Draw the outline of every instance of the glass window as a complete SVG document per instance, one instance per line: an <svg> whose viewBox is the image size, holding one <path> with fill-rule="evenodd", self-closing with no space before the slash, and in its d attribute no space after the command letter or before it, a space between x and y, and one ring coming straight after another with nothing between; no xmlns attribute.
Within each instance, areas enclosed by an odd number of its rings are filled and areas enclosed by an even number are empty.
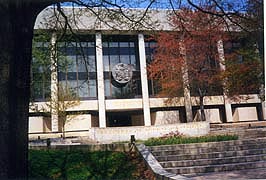
<svg viewBox="0 0 266 180"><path fill-rule="evenodd" d="M97 91L96 84L97 86L96 80L89 80L89 97L96 97L97 95Z"/></svg>
<svg viewBox="0 0 266 180"><path fill-rule="evenodd" d="M135 47L135 43L133 42L128 43L131 45L129 46L134 48Z"/></svg>
<svg viewBox="0 0 266 180"><path fill-rule="evenodd" d="M109 79L105 79L104 82L105 92L105 96L110 97L111 97L111 93L110 84L110 80Z"/></svg>
<svg viewBox="0 0 266 180"><path fill-rule="evenodd" d="M81 98L85 97L89 97L89 91L88 93L89 88L88 87L88 83L85 81L80 81L82 80L78 81L79 83L78 87L80 88L78 88L79 92L79 97Z"/></svg>
<svg viewBox="0 0 266 180"><path fill-rule="evenodd" d="M81 42L66 42L65 47L61 47L62 53L62 61L60 64L59 80L63 80L67 81L67 86L73 90L81 99L92 98L97 98L96 79L96 67L95 46L95 42L89 42L83 41Z"/></svg>
<svg viewBox="0 0 266 180"><path fill-rule="evenodd" d="M76 72L77 71L76 56L74 55L68 55L67 58L67 63L68 67L67 72Z"/></svg>
<svg viewBox="0 0 266 180"><path fill-rule="evenodd" d="M105 47L109 48L108 47L108 42L102 42L102 46Z"/></svg>
<svg viewBox="0 0 266 180"><path fill-rule="evenodd" d="M88 47L90 47L94 49L95 49L95 42L88 42L87 46L88 44Z"/></svg>
<svg viewBox="0 0 266 180"><path fill-rule="evenodd" d="M110 72L114 66L119 63L120 63L119 59L119 55L111 55L109 56L110 60Z"/></svg>
<svg viewBox="0 0 266 180"><path fill-rule="evenodd" d="M96 64L95 59L96 61L95 55L90 55L88 56L88 60L89 64L88 62L89 66L89 72L96 72Z"/></svg>
<svg viewBox="0 0 266 180"><path fill-rule="evenodd" d="M109 61L109 56L104 55L103 57L104 71L109 71L110 70Z"/></svg>
<svg viewBox="0 0 266 180"><path fill-rule="evenodd" d="M94 98L97 96L96 79L96 64L94 35L90 37L87 35L83 37L89 41L84 40L80 42L70 41L66 42L62 41L57 43L58 65L58 78L60 83L64 84L75 91L75 93L79 94L80 98ZM42 99L50 96L50 61L45 65L48 67L43 67L36 63L35 57L33 55L33 64L37 65L33 67L32 79L37 82L32 86L32 95ZM34 47L39 47L39 51L46 53L47 55L41 57L43 58L50 59L50 53L49 46L50 42L37 42L33 43ZM40 75L44 73L48 73L47 79L42 75Z"/></svg>
<svg viewBox="0 0 266 180"><path fill-rule="evenodd" d="M120 62L126 64L130 64L130 56L128 55L121 55L120 58Z"/></svg>
<svg viewBox="0 0 266 180"><path fill-rule="evenodd" d="M77 62L78 68L78 72L87 72L88 64L86 57L82 56L77 56Z"/></svg>
<svg viewBox="0 0 266 180"><path fill-rule="evenodd" d="M130 54L129 50L130 51L129 47L120 47L119 50L120 50L119 54L121 55L125 55L129 56Z"/></svg>
<svg viewBox="0 0 266 180"><path fill-rule="evenodd" d="M74 80L68 80L67 83L67 87L72 90L76 91L78 86L78 81Z"/></svg>
<svg viewBox="0 0 266 180"><path fill-rule="evenodd" d="M80 42L79 45L84 48L85 47L89 46L88 45L88 43L86 42Z"/></svg>
<svg viewBox="0 0 266 180"><path fill-rule="evenodd" d="M138 55L135 53L139 51L136 46L137 42L137 36L126 36L120 35L118 36L103 36L103 56L105 76L104 75L105 83L105 94L106 98L137 98L141 96L141 91L136 90L141 86L140 81L135 80L140 78L139 66L139 62ZM120 84L120 83L115 81L112 76L112 68L119 63L129 64L134 68L132 69L134 75L130 81L124 84Z"/></svg>
<svg viewBox="0 0 266 180"><path fill-rule="evenodd" d="M112 47L110 48L115 47L119 47L118 44L118 42L111 42L109 43L109 47Z"/></svg>
<svg viewBox="0 0 266 180"><path fill-rule="evenodd" d="M109 47L108 51L109 49L109 55L118 55L119 53L119 48L117 47Z"/></svg>
<svg viewBox="0 0 266 180"><path fill-rule="evenodd" d="M123 47L129 47L129 42L120 42L119 44L121 49L122 46Z"/></svg>
<svg viewBox="0 0 266 180"><path fill-rule="evenodd" d="M132 63L129 63L135 65L133 66L135 71L136 70L138 69L139 71L139 68L137 68L136 56L134 55L130 55L130 62Z"/></svg>
<svg viewBox="0 0 266 180"><path fill-rule="evenodd" d="M147 63L150 63L153 59L153 55L155 51L157 44L158 43L151 41L147 41L149 42L145 42L145 47L146 59ZM159 92L160 87L156 81L152 79L149 79L148 82L149 95L154 96L156 96Z"/></svg>
<svg viewBox="0 0 266 180"><path fill-rule="evenodd" d="M32 86L31 87L31 98L36 101L42 101L47 99L50 95L50 82L51 78L50 67L50 61L46 61L50 59L49 42L33 42L33 47L31 73Z"/></svg>
<svg viewBox="0 0 266 180"><path fill-rule="evenodd" d="M117 86L112 85L112 97L117 98L121 98L121 88L115 87Z"/></svg>

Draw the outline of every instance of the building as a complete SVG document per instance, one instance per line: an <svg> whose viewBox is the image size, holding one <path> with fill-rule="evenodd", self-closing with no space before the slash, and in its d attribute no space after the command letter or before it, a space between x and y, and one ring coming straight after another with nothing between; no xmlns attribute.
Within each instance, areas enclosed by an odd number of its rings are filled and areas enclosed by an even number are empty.
<svg viewBox="0 0 266 180"><path fill-rule="evenodd" d="M155 31L173 31L169 22L170 12L166 10L150 10L141 25L128 21L121 15L117 17L115 13L105 13L105 10L97 9L93 12L83 8L64 8L64 12L69 18L69 23L73 29L67 31L69 38L63 40L55 33L51 33L45 41L39 41L34 44L37 48L47 52L46 58L51 67L48 79L43 78L42 73L47 70L38 65L32 79L36 78L36 86L33 92L35 102L31 103L29 125L29 131L30 137L59 135L63 125L59 120L58 113L53 109L50 116L46 98L58 99L58 84L62 84L72 90L79 98L79 103L66 107L68 121L64 124L65 130L69 136L83 135L97 141L120 141L127 140L133 133L138 138L145 139L149 137L157 136L177 130L186 133L204 134L208 131L209 123L230 123L244 121L254 121L265 120L265 102L261 102L257 94L249 94L247 100L238 102L231 101L223 95L205 97L207 122L193 123L198 132L191 132L192 124L186 123L189 108L194 119L198 114L198 97L181 97L177 97L175 103L169 104L165 103L167 98L160 98L156 97L157 90L155 85L147 76L147 61L152 55L155 42L147 40L146 36ZM35 27L36 34L42 34L46 31L60 31L66 22L58 13L54 14L53 8L48 8L39 15ZM224 57L222 40L217 45L219 56ZM129 9L129 14L141 16L142 10ZM98 19L92 13L98 12ZM75 35L71 35L70 31L73 31ZM60 60L60 56L66 57ZM102 18L104 21L98 20Z"/></svg>

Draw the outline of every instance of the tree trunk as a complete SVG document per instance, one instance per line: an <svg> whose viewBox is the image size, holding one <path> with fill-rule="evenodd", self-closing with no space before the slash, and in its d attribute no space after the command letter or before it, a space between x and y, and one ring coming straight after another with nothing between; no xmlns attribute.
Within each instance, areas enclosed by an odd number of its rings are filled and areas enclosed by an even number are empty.
<svg viewBox="0 0 266 180"><path fill-rule="evenodd" d="M204 108L204 100L205 92L202 91L201 88L198 89L200 101L200 120L202 121L206 121L206 118Z"/></svg>
<svg viewBox="0 0 266 180"><path fill-rule="evenodd" d="M21 0L15 1L1 1L0 4L0 67L0 179L23 179L27 177L28 137L28 117L30 90L30 72L33 30L35 20L38 13L47 5L44 4Z"/></svg>

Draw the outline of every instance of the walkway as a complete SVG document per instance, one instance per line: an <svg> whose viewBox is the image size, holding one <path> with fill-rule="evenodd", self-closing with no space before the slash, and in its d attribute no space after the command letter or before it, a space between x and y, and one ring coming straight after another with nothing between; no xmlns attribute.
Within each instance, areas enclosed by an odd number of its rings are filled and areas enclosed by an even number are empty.
<svg viewBox="0 0 266 180"><path fill-rule="evenodd" d="M266 168L263 168L259 169L253 169L237 171L220 172L212 173L208 173L200 175L192 176L194 175L187 175L186 177L190 178L192 180L217 180L238 179L242 179L240 180L247 179L266 179Z"/></svg>

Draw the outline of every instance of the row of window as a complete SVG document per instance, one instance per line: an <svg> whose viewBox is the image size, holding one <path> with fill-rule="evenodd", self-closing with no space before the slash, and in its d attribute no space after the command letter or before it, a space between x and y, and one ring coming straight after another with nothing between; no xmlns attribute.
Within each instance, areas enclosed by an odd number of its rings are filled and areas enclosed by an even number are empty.
<svg viewBox="0 0 266 180"><path fill-rule="evenodd" d="M103 50L104 79L105 91L105 97L110 99L115 98L137 98L141 97L141 89L140 68L138 50L138 40L136 36L103 36L102 50ZM97 99L97 94L96 53L95 40L92 38L88 38L92 41L84 42L60 42L57 44L58 64L58 76L59 82L63 87L72 89L81 99ZM32 90L32 95L34 100L44 100L50 97L50 74L48 74L50 68L49 59L50 58L49 51L49 43L35 43L34 51L39 53L33 54ZM124 84L117 83L112 76L112 70L118 63L129 64L132 68L132 78L128 83ZM39 62L46 62L46 64L42 64ZM45 60L41 60L42 57Z"/></svg>
<svg viewBox="0 0 266 180"><path fill-rule="evenodd" d="M104 80L105 96L107 99L136 98L140 98L142 95L141 87L140 68L138 44L138 40L137 36L124 35L116 36L111 36L103 35L102 41ZM84 42L60 42L57 44L58 64L58 76L59 82L64 88L69 88L82 99L97 99L97 84L96 51L95 39L94 36L88 36ZM32 98L36 101L42 101L50 97L50 60L49 42L35 42L33 49L32 82ZM112 74L113 69L118 63L129 64L132 68L132 77L129 82L122 84L115 80ZM156 43L148 41L145 44L146 59L148 64L152 61L156 46ZM149 80L148 84L150 96L156 96L160 90L159 84L153 80ZM210 90L210 95L215 95L222 94L221 84L217 83ZM193 95L196 90L191 89ZM230 46L234 46L237 44L233 44Z"/></svg>

